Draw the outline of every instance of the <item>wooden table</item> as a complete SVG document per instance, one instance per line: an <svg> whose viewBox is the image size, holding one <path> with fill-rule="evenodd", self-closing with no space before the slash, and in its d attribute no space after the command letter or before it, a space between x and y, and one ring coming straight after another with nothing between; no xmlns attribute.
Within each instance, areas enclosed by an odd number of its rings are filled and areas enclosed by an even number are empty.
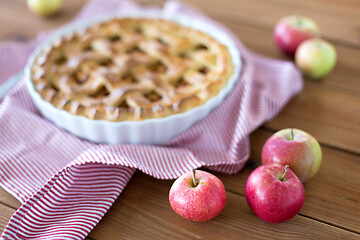
<svg viewBox="0 0 360 240"><path fill-rule="evenodd" d="M275 48L272 38L272 30L276 22L283 16L296 13L311 17L320 25L323 37L335 45L338 55L338 61L334 71L318 83L306 79L304 91L293 99L274 120L266 123L251 135L251 158L245 168L240 173L233 175L216 174L225 184L227 191L227 204L222 213L212 221L204 223L196 223L185 220L174 213L168 202L168 191L173 181L157 180L138 171L124 191L101 221L89 235L88 239L106 240L111 239L272 239L360 239L360 2L356 0L304 0L300 1L270 0L196 0L188 2L201 9L210 16L226 25L251 49L263 55L278 59L287 59ZM267 138L276 131L287 127L295 127L307 131L320 141L323 152L323 163L317 175L305 184L306 200L303 208L297 216L287 222L279 224L269 224L262 221L249 209L244 196L244 184L251 171L260 164L260 155L262 147ZM29 13L23 0L0 0L0 41L14 40L23 41L34 37L37 31L54 28L70 20L76 14L86 1L82 0L66 1L61 13L50 19L43 19ZM20 204L16 199L0 188L0 233ZM161 5L164 1L158 0L153 2L141 0L140 3Z"/></svg>

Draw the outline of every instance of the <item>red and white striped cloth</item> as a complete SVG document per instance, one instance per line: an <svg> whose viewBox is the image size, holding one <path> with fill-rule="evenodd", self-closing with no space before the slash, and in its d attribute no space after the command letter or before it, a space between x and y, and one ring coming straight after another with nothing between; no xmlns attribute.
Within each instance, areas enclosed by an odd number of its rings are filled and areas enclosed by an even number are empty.
<svg viewBox="0 0 360 240"><path fill-rule="evenodd" d="M301 75L292 63L267 59L250 52L240 42L236 40L243 57L244 64L241 77L233 91L222 104L205 118L166 144L159 146L133 145L128 144L114 145L95 144L79 139L56 127L52 123L41 117L32 102L23 81L7 94L0 105L0 185L23 203L13 216L2 234L2 239L83 239L101 219L122 191L134 173L138 169L154 177L164 179L172 179L191 169L203 166L218 171L231 174L240 170L249 156L249 144L248 135L262 123L274 117L292 96L301 91L303 85ZM0 45L0 84L10 76L24 67L28 56L37 44L51 33L47 32L40 35L33 41L26 43L7 43ZM96 16L124 11L141 7L130 1L104 0L95 0L88 3L74 21ZM211 22L227 31L230 37L237 39L227 29L190 7L178 2L170 1L163 6L164 14L175 14L179 12Z"/></svg>

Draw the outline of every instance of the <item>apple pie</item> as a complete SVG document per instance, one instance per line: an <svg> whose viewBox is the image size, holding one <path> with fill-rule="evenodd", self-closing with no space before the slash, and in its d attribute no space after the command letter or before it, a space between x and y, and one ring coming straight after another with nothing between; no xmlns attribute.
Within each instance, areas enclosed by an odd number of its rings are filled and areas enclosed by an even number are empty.
<svg viewBox="0 0 360 240"><path fill-rule="evenodd" d="M31 68L31 80L36 91L40 94L42 98L56 107L74 114L97 120L120 121L136 121L154 118L162 118L170 115L184 112L203 104L209 99L217 94L227 83L233 72L233 63L227 47L203 32L161 19L131 18L124 18L105 21L65 35L51 43L51 46L45 47L36 58Z"/></svg>

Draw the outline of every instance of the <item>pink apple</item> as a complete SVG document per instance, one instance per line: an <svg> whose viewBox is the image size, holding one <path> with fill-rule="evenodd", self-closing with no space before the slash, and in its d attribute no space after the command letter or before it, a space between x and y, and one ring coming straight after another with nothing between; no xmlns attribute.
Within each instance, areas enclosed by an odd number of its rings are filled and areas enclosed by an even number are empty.
<svg viewBox="0 0 360 240"><path fill-rule="evenodd" d="M292 15L283 18L278 22L274 30L274 39L279 49L290 56L294 56L296 50L299 45L305 40L317 37L319 34L319 28L315 22L309 18L303 16L297 15Z"/></svg>
<svg viewBox="0 0 360 240"><path fill-rule="evenodd" d="M322 159L322 153L321 148L317 140L309 134L299 129L283 129L272 135L267 141L263 147L262 152L262 164L275 163L283 165L289 165L291 170L296 174L299 179L303 182L307 181L315 175L319 169Z"/></svg>
<svg viewBox="0 0 360 240"><path fill-rule="evenodd" d="M281 165L273 163L260 166L253 171L248 178L245 187L245 195L247 203L257 216L266 222L275 223L283 222L292 218L300 211L304 203L305 197L305 191L302 183L292 171Z"/></svg>
<svg viewBox="0 0 360 240"><path fill-rule="evenodd" d="M191 172L185 173L174 182L170 190L169 197L170 204L174 211L181 216L189 220L202 222L210 220L217 216L224 208L226 200L226 194L224 186L220 179L213 175L207 172L198 170Z"/></svg>
<svg viewBox="0 0 360 240"><path fill-rule="evenodd" d="M296 52L295 56L295 60L296 64L305 74L314 79L318 79L323 77L329 73L334 67L336 62L337 56L336 51L332 44L324 40L320 39L310 39L300 44Z"/></svg>

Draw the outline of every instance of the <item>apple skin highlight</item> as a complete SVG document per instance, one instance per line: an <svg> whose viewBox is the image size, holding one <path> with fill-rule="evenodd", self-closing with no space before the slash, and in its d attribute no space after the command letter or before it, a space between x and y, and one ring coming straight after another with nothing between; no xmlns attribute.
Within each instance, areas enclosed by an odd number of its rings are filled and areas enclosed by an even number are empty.
<svg viewBox="0 0 360 240"><path fill-rule="evenodd" d="M319 35L319 28L315 22L309 18L304 16L296 15L292 15L285 17L280 20L275 27L273 35L274 40L279 49L285 53L290 56L294 56L297 48L300 44L306 40L314 38Z"/></svg>
<svg viewBox="0 0 360 240"><path fill-rule="evenodd" d="M219 178L207 172L199 170L196 170L196 175L197 185L195 188L193 182L192 172L185 173L174 182L170 190L169 197L170 204L174 211L181 216L189 220L201 222L208 221L217 216L224 208L226 201L226 194L224 185Z"/></svg>
<svg viewBox="0 0 360 240"><path fill-rule="evenodd" d="M258 217L267 222L272 223L278 223L283 222L292 218L301 210L305 200L305 191L302 183L289 168L283 181L279 180L285 171L285 167L281 165L273 163L271 164L262 165L253 171L248 178L245 187L245 194L246 200L249 206Z"/></svg>
<svg viewBox="0 0 360 240"><path fill-rule="evenodd" d="M262 158L262 164L277 163L284 166L288 164L290 168L302 182L305 182L312 178L319 170L322 160L322 153L321 148L317 140L309 134L299 129L293 129L293 140L291 134L291 129L284 129L275 133L268 139L263 147L261 158Z"/></svg>
<svg viewBox="0 0 360 240"><path fill-rule="evenodd" d="M300 44L295 54L295 61L297 66L308 76L315 80L321 79L332 71L336 64L337 59L337 55L336 50L332 44L324 40L320 39L309 39Z"/></svg>
<svg viewBox="0 0 360 240"><path fill-rule="evenodd" d="M27 0L27 4L29 9L33 12L39 15L46 17L48 17L54 14L59 11L62 5L62 0Z"/></svg>

